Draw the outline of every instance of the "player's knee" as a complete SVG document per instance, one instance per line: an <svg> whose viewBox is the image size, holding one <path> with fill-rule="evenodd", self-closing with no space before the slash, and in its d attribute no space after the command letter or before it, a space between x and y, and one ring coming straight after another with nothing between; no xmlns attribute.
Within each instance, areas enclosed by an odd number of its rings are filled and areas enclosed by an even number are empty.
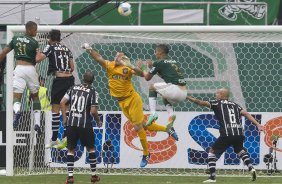
<svg viewBox="0 0 282 184"><path fill-rule="evenodd" d="M149 90L154 91L155 91L155 89L154 84L150 84L149 86Z"/></svg>
<svg viewBox="0 0 282 184"><path fill-rule="evenodd" d="M215 152L213 148L210 148L209 151L209 153L214 154Z"/></svg>
<svg viewBox="0 0 282 184"><path fill-rule="evenodd" d="M89 153L91 152L95 152L95 148L93 147L88 147L86 148Z"/></svg>
<svg viewBox="0 0 282 184"><path fill-rule="evenodd" d="M142 123L134 125L134 130L137 132L139 132L143 127Z"/></svg>

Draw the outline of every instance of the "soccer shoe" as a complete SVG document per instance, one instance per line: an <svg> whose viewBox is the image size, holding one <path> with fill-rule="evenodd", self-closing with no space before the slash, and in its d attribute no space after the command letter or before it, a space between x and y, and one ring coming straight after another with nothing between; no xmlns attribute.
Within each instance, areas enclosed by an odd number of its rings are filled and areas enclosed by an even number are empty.
<svg viewBox="0 0 282 184"><path fill-rule="evenodd" d="M100 177L96 175L92 175L94 176L91 176L91 182L94 183L100 181Z"/></svg>
<svg viewBox="0 0 282 184"><path fill-rule="evenodd" d="M42 133L42 131L39 125L37 124L35 124L34 129L37 133L39 135L43 134Z"/></svg>
<svg viewBox="0 0 282 184"><path fill-rule="evenodd" d="M167 133L168 131L169 136L171 136L177 141L179 140L178 136L174 128L173 127L174 122L176 118L176 116L174 115L172 116L170 116L168 122L167 126L166 127Z"/></svg>
<svg viewBox="0 0 282 184"><path fill-rule="evenodd" d="M171 128L173 127L174 122L176 118L176 115L173 115L169 117L167 126L166 127L167 131Z"/></svg>
<svg viewBox="0 0 282 184"><path fill-rule="evenodd" d="M19 124L19 120L21 116L21 112L18 112L14 114L13 127L16 128Z"/></svg>
<svg viewBox="0 0 282 184"><path fill-rule="evenodd" d="M71 178L67 178L65 182L65 184L73 184L74 182L74 178L73 177Z"/></svg>
<svg viewBox="0 0 282 184"><path fill-rule="evenodd" d="M143 155L142 158L140 165L141 168L145 167L148 163L148 161L150 157L150 152L149 155Z"/></svg>
<svg viewBox="0 0 282 184"><path fill-rule="evenodd" d="M158 119L158 115L156 114L152 114L154 115L150 115L147 122L146 121L145 127L149 126L155 121Z"/></svg>
<svg viewBox="0 0 282 184"><path fill-rule="evenodd" d="M214 179L209 178L208 180L203 181L203 183L216 183L216 180Z"/></svg>
<svg viewBox="0 0 282 184"><path fill-rule="evenodd" d="M58 138L56 141L52 141L51 139L50 143L45 146L45 149L52 148L57 148L59 144L61 144L60 140Z"/></svg>
<svg viewBox="0 0 282 184"><path fill-rule="evenodd" d="M64 149L67 145L67 137L63 138L63 139L57 147L58 150Z"/></svg>
<svg viewBox="0 0 282 184"><path fill-rule="evenodd" d="M252 181L255 181L257 177L256 174L256 170L254 168L249 172L251 173Z"/></svg>

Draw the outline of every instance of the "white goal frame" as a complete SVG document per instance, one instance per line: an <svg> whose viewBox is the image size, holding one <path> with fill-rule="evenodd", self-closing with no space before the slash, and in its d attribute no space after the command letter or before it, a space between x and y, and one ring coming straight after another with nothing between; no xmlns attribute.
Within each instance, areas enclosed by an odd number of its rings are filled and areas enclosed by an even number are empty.
<svg viewBox="0 0 282 184"><path fill-rule="evenodd" d="M38 32L47 32L53 29L58 29L64 32L101 32L99 33L108 32L171 32L192 32L196 33L200 32L203 33L207 32L212 33L252 33L256 32L265 33L278 32L282 33L282 26L61 26L56 25L52 26L38 26ZM13 146L15 143L15 134L12 123L13 121L13 89L12 84L14 64L14 55L11 51L7 56L7 69L6 80L7 84L6 99L6 155L6 166L7 176L14 176L13 165L14 161L13 150ZM11 40L15 32L25 32L25 26L7 26L7 44Z"/></svg>

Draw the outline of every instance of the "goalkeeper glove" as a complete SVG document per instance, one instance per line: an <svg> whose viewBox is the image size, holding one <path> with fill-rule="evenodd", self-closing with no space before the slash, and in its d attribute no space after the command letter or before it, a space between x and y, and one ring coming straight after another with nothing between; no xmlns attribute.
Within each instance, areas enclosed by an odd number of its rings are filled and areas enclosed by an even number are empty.
<svg viewBox="0 0 282 184"><path fill-rule="evenodd" d="M92 47L88 44L90 43L84 43L81 47L84 49L88 50L92 50Z"/></svg>
<svg viewBox="0 0 282 184"><path fill-rule="evenodd" d="M130 62L130 59L126 56L122 56L121 61L122 64L132 69L135 68L134 65L133 66Z"/></svg>

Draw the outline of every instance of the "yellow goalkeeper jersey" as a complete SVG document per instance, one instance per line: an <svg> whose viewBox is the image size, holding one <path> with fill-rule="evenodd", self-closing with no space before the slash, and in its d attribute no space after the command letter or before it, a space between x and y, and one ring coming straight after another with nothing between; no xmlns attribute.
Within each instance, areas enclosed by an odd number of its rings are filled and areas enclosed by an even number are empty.
<svg viewBox="0 0 282 184"><path fill-rule="evenodd" d="M115 66L115 61L109 62L111 61L105 61L107 62L106 66L108 78L108 83L110 91L110 94L111 96L120 98L121 97L127 97L131 95L135 90L133 87L131 80L132 76L133 73L134 75L134 71L131 69L125 66Z"/></svg>

